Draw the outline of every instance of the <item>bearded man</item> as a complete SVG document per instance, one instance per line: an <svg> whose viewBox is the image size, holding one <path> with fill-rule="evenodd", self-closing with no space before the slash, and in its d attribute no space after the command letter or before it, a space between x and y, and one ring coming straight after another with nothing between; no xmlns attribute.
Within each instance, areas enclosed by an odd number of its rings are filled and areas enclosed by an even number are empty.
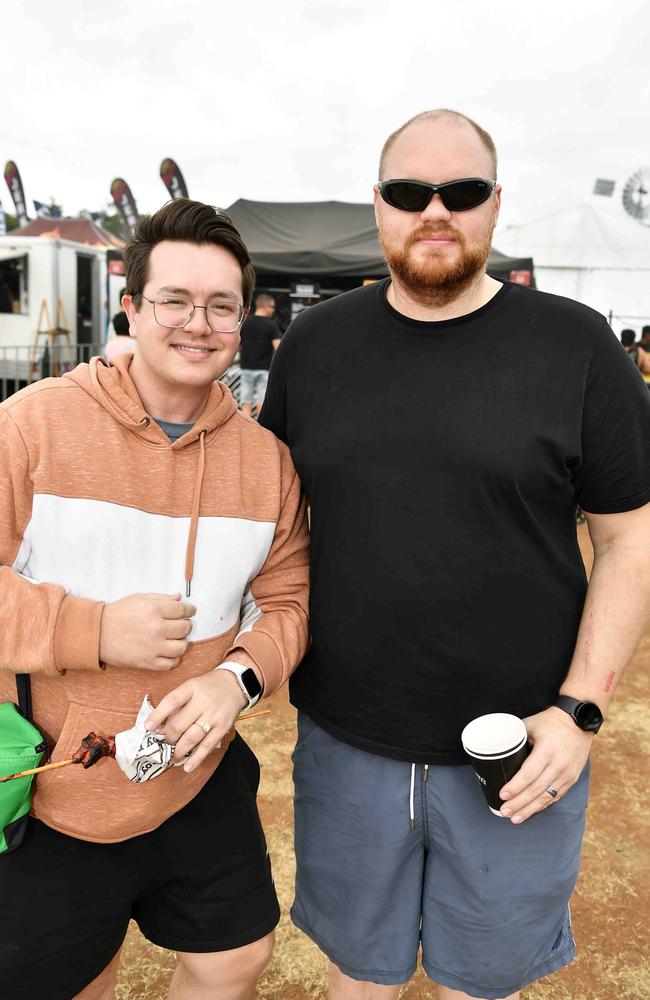
<svg viewBox="0 0 650 1000"><path fill-rule="evenodd" d="M414 971L420 946L425 971L438 985L440 1000L516 998L521 988L569 963L575 954L568 904L577 877L587 798L589 752L617 683L641 636L650 601L650 405L643 381L601 315L578 303L488 277L485 268L501 199L493 140L476 122L445 109L416 116L389 137L382 154L374 207L390 277L304 311L284 337L273 363L261 421L288 443L312 507L312 646L291 681L291 697L300 714L295 757L297 886L292 919L329 956L331 1000L393 1000ZM461 730L473 718L496 711L524 717L532 751L520 770L501 790L502 813L493 816L461 748ZM596 559L588 587L576 539L575 514L578 503L586 515Z"/></svg>

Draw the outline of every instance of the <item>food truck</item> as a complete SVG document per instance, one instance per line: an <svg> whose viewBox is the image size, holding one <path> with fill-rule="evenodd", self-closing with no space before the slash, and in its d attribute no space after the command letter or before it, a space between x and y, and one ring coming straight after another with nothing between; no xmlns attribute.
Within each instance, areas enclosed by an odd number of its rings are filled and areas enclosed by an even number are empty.
<svg viewBox="0 0 650 1000"><path fill-rule="evenodd" d="M122 242L90 220L65 220L40 219L0 237L0 397L4 398L18 388L47 374L60 374L99 351L106 340L111 316L119 309L119 294L124 285L124 269L121 250Z"/></svg>

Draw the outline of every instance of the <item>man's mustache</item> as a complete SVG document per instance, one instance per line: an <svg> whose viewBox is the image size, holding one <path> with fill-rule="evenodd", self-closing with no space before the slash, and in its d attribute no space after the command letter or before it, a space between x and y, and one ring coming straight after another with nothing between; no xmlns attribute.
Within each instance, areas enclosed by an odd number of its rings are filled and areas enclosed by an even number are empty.
<svg viewBox="0 0 650 1000"><path fill-rule="evenodd" d="M420 240L434 237L447 239L456 241L462 244L464 241L461 233L452 227L446 226L423 226L410 235L407 242L408 247L412 245Z"/></svg>

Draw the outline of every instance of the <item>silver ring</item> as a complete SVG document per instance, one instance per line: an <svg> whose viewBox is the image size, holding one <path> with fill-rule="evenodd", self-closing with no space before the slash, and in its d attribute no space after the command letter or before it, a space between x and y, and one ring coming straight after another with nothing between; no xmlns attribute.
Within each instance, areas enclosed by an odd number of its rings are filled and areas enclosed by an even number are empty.
<svg viewBox="0 0 650 1000"><path fill-rule="evenodd" d="M549 794L554 800L558 795L558 791L554 788L552 786L548 786L546 789L546 793Z"/></svg>
<svg viewBox="0 0 650 1000"><path fill-rule="evenodd" d="M210 723L206 721L198 721L198 719L196 724L203 730L205 734L209 733L212 727Z"/></svg>

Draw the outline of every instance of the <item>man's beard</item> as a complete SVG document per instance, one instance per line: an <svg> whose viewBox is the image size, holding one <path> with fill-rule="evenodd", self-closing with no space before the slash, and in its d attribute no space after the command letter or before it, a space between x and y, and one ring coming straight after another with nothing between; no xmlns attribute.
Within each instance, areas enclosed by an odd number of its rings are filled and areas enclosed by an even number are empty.
<svg viewBox="0 0 650 1000"><path fill-rule="evenodd" d="M491 240L496 219L489 226L480 242L469 246L463 234L449 225L435 227L424 225L409 236L405 243L399 244L390 241L385 232L379 226L379 240L392 276L397 278L408 294L415 300L426 305L444 306L455 299L468 287L484 269L491 249ZM426 248L426 255L415 261L410 254L411 249L422 237L446 235L455 240L461 255L452 263L445 262L445 249Z"/></svg>

